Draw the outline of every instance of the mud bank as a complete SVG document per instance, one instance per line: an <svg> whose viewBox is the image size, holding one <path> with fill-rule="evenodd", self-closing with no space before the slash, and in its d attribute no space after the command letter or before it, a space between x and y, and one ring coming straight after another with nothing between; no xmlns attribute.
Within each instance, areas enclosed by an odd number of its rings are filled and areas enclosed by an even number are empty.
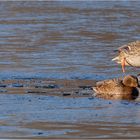
<svg viewBox="0 0 140 140"><path fill-rule="evenodd" d="M135 101L106 100L102 99L95 98L92 96L93 92L90 86L94 86L96 81L92 80L61 80L39 79L10 79L8 80L0 80L0 88L1 92L0 97L0 127L1 129L0 134L0 138L72 138L70 139L77 138L77 139L84 138L139 138L140 123L139 119L140 113L140 108L139 110L140 103Z"/></svg>
<svg viewBox="0 0 140 140"><path fill-rule="evenodd" d="M1 80L0 83L0 93L15 94L30 94L28 93L35 94L45 95L54 96L69 96L74 97L85 96L89 96L93 94L92 87L93 86L95 85L96 81L94 80L59 80L41 79L10 79L6 80Z"/></svg>

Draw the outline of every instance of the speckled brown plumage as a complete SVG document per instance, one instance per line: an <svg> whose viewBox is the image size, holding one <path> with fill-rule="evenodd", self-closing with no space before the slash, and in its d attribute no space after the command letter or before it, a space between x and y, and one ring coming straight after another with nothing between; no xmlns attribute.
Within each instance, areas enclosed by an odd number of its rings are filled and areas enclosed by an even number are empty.
<svg viewBox="0 0 140 140"><path fill-rule="evenodd" d="M128 75L123 78L119 78L106 80L97 82L95 87L93 87L93 89L95 92L95 96L98 97L108 99L135 99L138 95L139 93L137 89L138 85L138 81L137 77L130 75Z"/></svg>
<svg viewBox="0 0 140 140"><path fill-rule="evenodd" d="M112 60L118 62L116 63L122 64L122 68L124 73L125 71L124 69L125 65L130 66L136 67L140 67L140 41L134 41L136 42L132 42L122 46L119 48L118 47L119 54L118 56L112 59Z"/></svg>

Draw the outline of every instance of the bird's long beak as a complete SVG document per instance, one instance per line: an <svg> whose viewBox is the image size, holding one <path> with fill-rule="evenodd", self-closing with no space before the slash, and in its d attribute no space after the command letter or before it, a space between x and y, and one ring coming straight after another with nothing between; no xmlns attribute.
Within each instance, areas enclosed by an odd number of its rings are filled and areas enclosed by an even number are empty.
<svg viewBox="0 0 140 140"><path fill-rule="evenodd" d="M114 61L118 62L116 63L121 63L119 59L119 56L116 57L111 60Z"/></svg>
<svg viewBox="0 0 140 140"><path fill-rule="evenodd" d="M114 58L113 57L112 61L118 61L119 60L118 56Z"/></svg>

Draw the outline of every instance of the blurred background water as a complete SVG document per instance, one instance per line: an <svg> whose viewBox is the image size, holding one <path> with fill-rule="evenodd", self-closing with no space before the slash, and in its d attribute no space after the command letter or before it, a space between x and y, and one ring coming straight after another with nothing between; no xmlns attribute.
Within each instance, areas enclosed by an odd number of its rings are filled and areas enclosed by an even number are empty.
<svg viewBox="0 0 140 140"><path fill-rule="evenodd" d="M40 78L63 79L93 79L93 82L100 80L122 76L121 66L110 60L116 55L115 49L122 45L140 39L140 1L133 1L123 0L121 1L0 1L0 79L19 78ZM47 92L44 95L32 93L24 94L14 86L13 91L20 94L6 94L6 88L2 87L3 85L0 88L1 92L0 101L1 104L0 109L0 137L33 137L37 136L52 137L54 138L58 136L62 138L139 138L140 126L140 114L139 101L123 101L105 100L96 98L84 97L74 97L54 96ZM130 67L126 70L128 74L135 74L140 73L140 69L134 69ZM7 87L10 92L12 88ZM29 82L34 81L29 79Z"/></svg>
<svg viewBox="0 0 140 140"><path fill-rule="evenodd" d="M140 1L130 1L124 0L122 1L81 1L38 1L6 1L0 2L0 78L25 77L31 78L31 77L63 79L103 79L115 77L122 75L121 67L110 60L116 55L115 49L122 45L132 41L139 40L140 26ZM127 73L138 73L138 70L134 70L133 68L127 68Z"/></svg>

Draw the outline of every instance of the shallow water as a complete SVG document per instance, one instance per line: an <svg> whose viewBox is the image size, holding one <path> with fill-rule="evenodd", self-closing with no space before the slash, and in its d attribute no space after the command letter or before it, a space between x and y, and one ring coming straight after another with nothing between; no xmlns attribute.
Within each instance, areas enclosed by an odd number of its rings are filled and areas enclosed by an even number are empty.
<svg viewBox="0 0 140 140"><path fill-rule="evenodd" d="M115 50L122 45L132 41L139 40L140 26L140 1L128 1L124 0L122 1L104 1L100 2L94 1L84 1L80 2L76 1L46 1L34 2L36 1L24 2L17 1L15 2L0 2L0 79L11 79L18 78L23 80L28 79L30 84L30 79L35 78L42 80L42 78L57 79L89 79L94 81L122 76L121 67L110 60L116 55ZM8 87L10 95L4 87L0 87L0 91L2 94L0 96L0 131L0 137L40 137L55 138L55 137L64 138L139 138L140 123L139 118L140 115L139 102L121 101L112 101L94 98L86 96L67 97L55 95L50 95L49 92L40 95L34 92L30 93L25 93L20 89L17 90L16 84L14 88ZM139 73L139 69L127 68L127 74L135 74ZM70 85L69 89L71 94L74 90ZM74 83L76 87L78 83ZM85 85L89 86L86 82ZM65 82L67 85L67 80Z"/></svg>
<svg viewBox="0 0 140 140"><path fill-rule="evenodd" d="M1 129L0 134L0 138L22 138L20 137L27 138L31 138L35 137L42 138L40 137L51 138L139 138L140 123L139 118L140 114L139 103L124 101L111 101L93 98L83 97L85 98L72 98L51 96L26 94L16 95L1 94L1 104L0 108L1 112L0 119L1 119L0 128Z"/></svg>
<svg viewBox="0 0 140 140"><path fill-rule="evenodd" d="M138 1L132 2L134 1L99 2L93 1L75 2L69 1L53 2L1 2L0 7L0 54L0 76L5 78L14 77L41 77L61 79L73 79L77 78L82 79L105 79L122 75L120 66L111 61L116 52L114 52L118 47L126 43L139 39L139 31L140 21L139 16L140 12L139 8L140 2ZM132 73L132 68L127 68L128 72Z"/></svg>

